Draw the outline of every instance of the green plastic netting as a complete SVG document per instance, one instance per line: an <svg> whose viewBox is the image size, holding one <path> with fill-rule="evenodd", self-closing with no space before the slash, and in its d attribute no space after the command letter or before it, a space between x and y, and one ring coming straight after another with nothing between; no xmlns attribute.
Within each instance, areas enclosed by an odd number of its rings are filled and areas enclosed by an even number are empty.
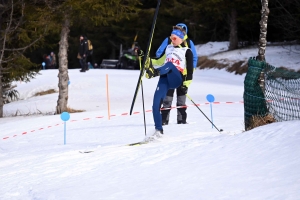
<svg viewBox="0 0 300 200"><path fill-rule="evenodd" d="M280 68L275 68L269 65L266 65L265 70L265 95L267 100L267 104L269 111L277 121L281 121L300 120L300 73Z"/></svg>
<svg viewBox="0 0 300 200"><path fill-rule="evenodd" d="M264 95L264 94L259 84L259 79L260 75L264 68L266 64L265 62L261 62L253 59L254 58L250 58L248 61L248 69L244 82L244 92L243 96L244 100L244 116L245 130L248 130L251 125L251 122L252 116L264 116L268 114L268 110L266 105L266 101Z"/></svg>
<svg viewBox="0 0 300 200"><path fill-rule="evenodd" d="M281 68L276 68L270 65L265 62L258 61L251 57L248 61L248 71L245 78L244 83L244 110L245 130L248 130L251 125L251 120L253 116L260 116L262 117L271 114L274 119L278 121L300 120L300 73L293 71ZM264 72L264 92L259 84L259 79L261 72Z"/></svg>

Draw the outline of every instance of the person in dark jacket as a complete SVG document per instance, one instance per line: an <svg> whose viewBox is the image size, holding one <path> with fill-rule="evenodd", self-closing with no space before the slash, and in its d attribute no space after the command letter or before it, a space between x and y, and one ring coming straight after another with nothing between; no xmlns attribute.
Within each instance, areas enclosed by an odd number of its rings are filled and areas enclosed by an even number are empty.
<svg viewBox="0 0 300 200"><path fill-rule="evenodd" d="M87 41L83 35L80 35L80 44L79 46L77 58L78 58L81 66L81 68L80 72L85 72L86 70L87 65L86 62L87 57L88 53L88 45Z"/></svg>
<svg viewBox="0 0 300 200"><path fill-rule="evenodd" d="M51 52L49 56L50 58L50 63L51 61L50 66L51 69L55 69L57 64L56 57L57 56L53 53L55 52Z"/></svg>
<svg viewBox="0 0 300 200"><path fill-rule="evenodd" d="M51 69L51 63L50 56L46 54L44 54L43 57L45 64L45 69Z"/></svg>

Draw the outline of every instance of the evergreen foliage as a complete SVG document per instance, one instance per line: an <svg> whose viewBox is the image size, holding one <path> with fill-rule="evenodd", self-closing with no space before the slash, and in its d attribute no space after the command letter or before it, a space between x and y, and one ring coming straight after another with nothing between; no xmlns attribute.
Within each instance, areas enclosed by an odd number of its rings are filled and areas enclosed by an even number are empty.
<svg viewBox="0 0 300 200"><path fill-rule="evenodd" d="M162 40L170 34L172 26L180 22L186 23L189 28L188 36L193 40L195 44L204 43L211 41L228 41L230 32L228 19L228 15L231 8L235 8L237 12L237 35L240 46L243 46L257 43L259 36L259 26L261 6L261 1L237 0L170 0L162 2L159 14L151 52L150 55L154 55ZM94 49L93 62L101 63L103 58L118 58L121 44L123 45L123 49L127 49L131 47L135 35L138 34L137 41L142 48L146 48L152 18L157 1L149 0L142 0L137 6L133 6L126 16L118 21L112 21L112 19L120 15L114 14L111 16L108 15L113 12L107 10L111 5L111 1L98 1L99 3L92 2L92 0L86 1L77 1L60 1L67 3L74 11L74 19L75 23L71 26L69 41L69 55L68 53L69 68L79 68L79 64L77 59L78 37L80 34L84 34L93 41ZM284 13L279 18L278 13L278 5L271 1L269 5L270 11L268 26L268 41L282 41L283 34L287 35L279 25L279 21ZM30 56L31 60L37 63L42 63L42 54L52 51L58 52L58 48L59 34L53 30L60 29L55 22L56 27L49 27L49 35L46 37L44 46L39 51L33 52ZM296 2L296 0L290 0L286 2L282 2L283 6L281 9L288 8L296 19L300 18L296 6L291 10L291 6L288 2ZM53 14L45 13L45 15L51 16L54 20L61 19L60 11L56 10ZM290 40L298 39L299 34L285 38ZM116 6L122 1L114 1ZM61 10L66 9L63 6Z"/></svg>
<svg viewBox="0 0 300 200"><path fill-rule="evenodd" d="M0 117L3 117L3 104L14 98L17 98L17 93L12 85L12 81L28 81L36 75L38 71L38 66L25 56L26 51L34 49L40 46L43 41L43 35L46 31L47 27L42 14L39 6L29 0L16 0L14 1L2 1L0 12L1 17L0 24L1 35L0 36L0 78Z"/></svg>

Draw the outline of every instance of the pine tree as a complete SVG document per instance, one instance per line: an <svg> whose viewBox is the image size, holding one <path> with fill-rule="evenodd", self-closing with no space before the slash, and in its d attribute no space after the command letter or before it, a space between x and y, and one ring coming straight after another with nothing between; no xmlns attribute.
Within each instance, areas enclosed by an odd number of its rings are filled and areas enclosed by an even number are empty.
<svg viewBox="0 0 300 200"><path fill-rule="evenodd" d="M28 58L24 56L26 50L36 48L43 40L43 35L46 31L46 27L45 21L42 17L40 8L37 2L33 2L29 0L12 0L8 1L3 1L0 5L0 28L1 32L0 41L0 114L1 119L3 116L3 109L4 103L14 98L17 98L17 93L12 84L13 81L28 81L32 78L37 75L38 69L36 65L31 62Z"/></svg>

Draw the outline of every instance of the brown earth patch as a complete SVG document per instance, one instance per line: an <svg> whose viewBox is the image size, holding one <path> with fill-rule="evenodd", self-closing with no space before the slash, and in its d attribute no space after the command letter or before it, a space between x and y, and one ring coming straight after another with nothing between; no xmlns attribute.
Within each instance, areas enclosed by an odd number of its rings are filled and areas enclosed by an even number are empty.
<svg viewBox="0 0 300 200"><path fill-rule="evenodd" d="M270 124L276 122L275 117L274 119L273 115L269 114L263 117L261 116L252 116L252 119L250 120L250 124L248 128L246 129L249 130L254 129L254 128L265 125Z"/></svg>
<svg viewBox="0 0 300 200"><path fill-rule="evenodd" d="M86 110L78 110L68 107L67 108L67 112L72 113L84 112Z"/></svg>
<svg viewBox="0 0 300 200"><path fill-rule="evenodd" d="M54 93L58 93L53 89L50 89L45 91L39 92L38 92L33 96L41 96Z"/></svg>
<svg viewBox="0 0 300 200"><path fill-rule="evenodd" d="M213 68L217 69L221 69L225 68L227 72L238 74L240 75L247 72L248 68L248 65L246 61L237 61L230 66L228 64L220 63L219 64L218 60L210 59L206 56L201 56L203 57L199 57L198 60L197 66L201 69L213 69Z"/></svg>

